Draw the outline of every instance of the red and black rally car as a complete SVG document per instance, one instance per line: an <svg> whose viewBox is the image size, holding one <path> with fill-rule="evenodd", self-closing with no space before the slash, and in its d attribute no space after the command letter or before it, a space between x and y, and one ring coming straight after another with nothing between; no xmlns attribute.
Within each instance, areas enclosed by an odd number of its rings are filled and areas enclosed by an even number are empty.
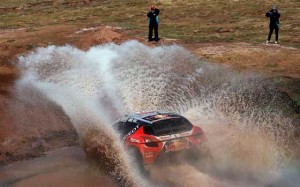
<svg viewBox="0 0 300 187"><path fill-rule="evenodd" d="M192 125L187 119L180 115L175 113L152 111L154 112L140 112L127 115L112 126L120 134L121 140L125 145L125 149L136 155L135 158L139 162L143 163L143 166L154 163L161 155L166 155L172 152L195 150L199 148L201 144L205 143L207 140L202 129L199 127Z"/></svg>

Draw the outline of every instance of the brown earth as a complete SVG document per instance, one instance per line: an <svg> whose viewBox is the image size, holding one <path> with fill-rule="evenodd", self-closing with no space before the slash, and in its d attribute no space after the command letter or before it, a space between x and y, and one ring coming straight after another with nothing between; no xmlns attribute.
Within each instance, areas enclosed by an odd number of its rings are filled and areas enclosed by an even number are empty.
<svg viewBox="0 0 300 187"><path fill-rule="evenodd" d="M155 46L177 44L182 45L200 58L212 62L225 64L239 71L253 71L261 73L271 77L281 77L286 78L290 81L296 81L300 80L300 68L299 64L300 54L300 49L278 45L266 45L264 44L256 45L245 43L187 43L177 40L163 38L159 43L148 43L145 38L132 37L135 31L131 30L130 31L115 27L103 26L100 25L92 28L84 28L84 25L78 24L73 25L67 24L65 25L54 25L41 27L34 30L20 29L0 30L0 130L0 164L4 164L19 160L27 159L39 156L45 154L45 152L67 146L75 145L79 145L78 137L67 116L55 115L63 113L59 107L50 104L51 108L50 112L47 104L39 106L35 106L14 98L14 83L19 78L20 73L14 65L19 55L26 54L38 47L45 47L49 45L62 45L69 44L85 50L92 46L109 42L113 42L118 44L128 40L137 40L150 46ZM284 91L293 96L285 87Z"/></svg>
<svg viewBox="0 0 300 187"><path fill-rule="evenodd" d="M90 164L86 159L85 154L81 148L77 147L65 147L48 153L47 155L42 158L32 159L32 160L16 162L12 164L4 166L0 168L0 186L32 187L33 186L52 186L61 187L70 186L74 187L91 186L103 187L106 186L117 186L112 179L102 173L91 169L92 168Z"/></svg>

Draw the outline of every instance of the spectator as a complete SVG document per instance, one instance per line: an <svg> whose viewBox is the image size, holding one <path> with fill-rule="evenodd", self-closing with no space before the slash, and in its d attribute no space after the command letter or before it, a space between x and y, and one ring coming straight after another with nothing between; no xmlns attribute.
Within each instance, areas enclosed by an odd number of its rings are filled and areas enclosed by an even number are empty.
<svg viewBox="0 0 300 187"><path fill-rule="evenodd" d="M276 37L275 40L275 44L278 44L279 25L279 19L281 15L280 14L275 6L273 6L273 8L269 11L266 13L266 17L269 17L270 19L269 30L270 28L268 38L266 42L266 43L270 43L270 41L272 34L275 28L275 33Z"/></svg>
<svg viewBox="0 0 300 187"><path fill-rule="evenodd" d="M159 9L155 8L156 7L152 5L150 8L150 10L147 15L148 19L149 27L149 32L148 39L149 41L153 41L153 40L157 42L158 40L159 42L158 31L158 16L160 12ZM154 33L155 37L153 39L152 35L153 37L153 31L154 29Z"/></svg>

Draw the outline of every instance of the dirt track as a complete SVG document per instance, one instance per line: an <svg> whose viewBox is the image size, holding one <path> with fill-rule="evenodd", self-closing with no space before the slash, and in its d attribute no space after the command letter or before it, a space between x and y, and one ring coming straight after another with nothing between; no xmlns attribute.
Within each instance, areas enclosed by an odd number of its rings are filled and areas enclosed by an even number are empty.
<svg viewBox="0 0 300 187"><path fill-rule="evenodd" d="M108 177L104 175L93 170L89 169L89 165L86 160L85 155L81 148L77 147L67 147L69 148L64 148L53 151L47 154L47 156L24 162L16 162L10 165L0 168L0 186L8 186L12 185L16 186L29 187L38 185L41 186L55 186L59 187L68 186L78 187L83 186L116 186L112 180ZM30 171L27 169L30 168Z"/></svg>
<svg viewBox="0 0 300 187"><path fill-rule="evenodd" d="M196 43L191 39L187 42L165 37L161 34L162 40L158 43L149 43L146 39L145 15L139 6L135 6L136 1L125 1L120 9L118 1L99 2L91 0L77 0L73 1L57 0L44 0L37 3L26 3L22 1L21 5L16 0L10 7L10 1L6 0L6 4L0 5L0 13L3 13L1 28L19 28L17 29L0 29L0 186L33 186L38 184L42 186L111 186L115 185L111 179L102 173L96 173L87 169L89 166L79 145L79 137L67 116L60 107L48 101L40 100L39 95L33 95L32 100L39 100L39 106L32 102L25 102L14 95L18 93L15 85L21 73L15 66L17 59L20 55L29 53L39 47L46 47L50 45L72 45L84 50L96 45L111 42L120 44L128 40L136 40L152 47L156 46L178 44L186 48L201 59L216 63L225 65L240 72L253 72L261 74L278 83L278 90L286 96L286 101L296 109L293 114L299 118L300 108L300 49L285 46L284 42L279 45L258 43L256 42L264 40L267 20L263 14L269 2L255 1L251 2L235 0L226 2L220 1L198 1L202 6L195 6L187 1L178 2L174 8L168 0L163 2L161 19L166 29L161 31L170 36L174 33L179 38L187 39L194 35L195 41L206 41L201 43ZM285 41L292 46L299 46L298 20L299 8L296 1L277 1L283 12L283 25L280 35L280 40ZM179 15L174 9L181 6L185 11ZM196 7L198 7L195 16L191 20L190 13ZM169 176L181 176L174 169ZM174 17L179 18L178 23L173 23ZM104 26L108 23L121 27ZM244 43L240 41L250 41L257 44ZM184 181L180 180L178 185L184 186ZM230 6L236 7L233 11L227 8ZM198 175L194 178L206 178ZM40 16L34 21L33 16ZM191 176L184 176L190 181ZM119 10L112 14L114 8ZM246 155L249 149L244 149ZM259 163L254 157L254 163ZM263 143L262 150L266 150ZM29 91L25 94L34 94ZM128 29L121 28L126 25ZM222 41L235 41L226 43ZM184 6L179 5L183 2ZM126 19L126 23L122 22Z"/></svg>
<svg viewBox="0 0 300 187"><path fill-rule="evenodd" d="M235 44L227 43L207 43L201 44L189 43L185 43L175 40L164 38L158 43L149 43L143 38L129 38L125 31L118 28L103 26L88 28L83 28L79 25L60 25L58 26L45 26L33 31L24 29L10 30L2 30L0 37L0 103L1 108L0 119L0 140L1 142L0 163L5 163L17 160L30 158L42 155L46 151L70 145L78 144L77 136L66 116L63 116L59 119L49 119L52 120L58 120L60 125L53 127L44 122L48 118L47 109L39 108L35 108L35 106L29 106L14 98L14 82L18 79L19 73L14 64L19 55L25 54L38 47L44 47L52 44L59 45L71 44L85 50L94 45L113 42L118 44L130 39L134 39L151 46L176 44L184 46L202 59L218 63L226 64L240 71L254 71L268 75L271 77L288 77L288 79L297 80L300 78L300 68L297 64L299 63L300 55L299 49L273 45L252 45L245 43L239 43ZM38 126L31 126L24 121L28 115L34 116L30 120L40 121ZM15 113L16 111L23 116L16 119ZM61 137L68 137L67 141ZM293 94L285 90L289 95ZM50 37L55 34L55 38Z"/></svg>
<svg viewBox="0 0 300 187"><path fill-rule="evenodd" d="M98 175L94 173L86 172L87 163L85 161L85 157L80 150L78 136L71 124L70 119L65 115L63 115L62 109L48 101L41 101L38 106L33 103L25 103L13 95L16 94L14 85L20 75L20 73L14 65L18 56L24 54L28 53L38 47L45 47L52 44L59 45L69 44L85 50L92 46L105 43L111 42L119 44L132 39L137 40L150 46L155 46L177 44L183 46L202 59L217 63L225 64L239 71L252 71L264 74L271 78L278 77L282 77L286 80L290 81L294 81L299 84L300 70L298 65L300 57L299 49L273 45L253 45L245 43L184 43L180 41L164 38L158 43L148 43L145 38L132 38L127 35L129 31L125 31L119 28L104 26L89 28L84 28L79 25L63 25L59 26L48 26L42 27L37 30L31 31L25 29L11 30L2 30L0 37L0 121L0 165L4 166L0 169L0 180L4 185L12 183L21 186L30 186L37 181L42 181L47 182L51 186L60 186L75 185L72 181L79 186L96 186L103 182L109 186L115 185L111 179L102 174ZM21 167L35 166L39 165L39 160L45 164L39 169L33 171L30 175L24 171L20 170ZM49 162L54 163L68 162L64 165L50 166ZM68 179L65 184L57 183L62 180L62 176ZM286 93L291 97L294 94L289 92L285 87L282 91ZM52 34L58 34L59 37L51 38ZM37 158L45 155L50 152L49 156L41 158ZM38 95L34 95L33 99L40 99ZM15 162L22 160L32 160L25 162ZM63 147L75 146L77 147L65 148ZM72 172L69 172L68 168L72 168ZM66 169L61 169L61 167L66 167ZM67 161L63 159L68 157ZM47 172L39 172L42 170Z"/></svg>

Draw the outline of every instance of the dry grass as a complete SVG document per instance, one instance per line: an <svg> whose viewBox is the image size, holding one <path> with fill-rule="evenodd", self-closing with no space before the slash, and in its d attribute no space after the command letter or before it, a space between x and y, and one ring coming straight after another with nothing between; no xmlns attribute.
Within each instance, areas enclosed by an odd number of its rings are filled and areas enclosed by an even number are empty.
<svg viewBox="0 0 300 187"><path fill-rule="evenodd" d="M244 0L178 0L174 1L166 0L154 0L153 3L161 10L160 21L160 37L178 39L191 45L210 43L214 47L202 48L195 52L206 59L220 63L229 64L239 70L254 70L276 76L289 76L298 79L300 75L299 60L299 50L279 47L256 45L265 41L268 31L268 20L265 16L265 12L270 9L273 3L268 0L254 0L250 1ZM10 51L23 52L22 48L33 48L39 44L45 45L49 44L62 45L66 43L76 43L75 39L69 36L77 29L103 25L107 25L119 27L132 38L135 36L146 39L148 30L146 14L150 4L144 1L128 0L105 0L101 1L93 0L2 0L0 8L0 29L7 30L11 29L26 28L19 34L7 38L8 34L0 36L0 43L10 47L1 53L2 56L13 56ZM300 15L300 5L299 0L275 0L274 2L282 13L280 33L280 42L285 46L300 47L300 24L298 19ZM1 57L0 61L7 62L7 58ZM218 43L227 43L223 46L219 46Z"/></svg>
<svg viewBox="0 0 300 187"><path fill-rule="evenodd" d="M225 64L230 66L235 69L239 71L249 71L258 72L272 79L278 86L281 90L288 94L290 98L294 101L300 106L300 68L299 64L300 54L299 49L293 48L274 45L252 45L245 43L236 43L234 44L211 44L207 46L201 46L195 49L194 53L201 58L214 62Z"/></svg>
<svg viewBox="0 0 300 187"><path fill-rule="evenodd" d="M239 42L243 41L251 43L260 43L265 41L268 30L268 20L264 14L272 5L271 1L263 0L255 0L251 1L243 0L196 0L170 1L156 0L154 4L161 10L160 21L160 33L162 37L172 38L184 40L190 42ZM34 28L46 25L57 24L83 24L87 26L103 24L107 25L120 26L125 29L132 30L139 30L138 35L145 37L147 33L147 23L146 14L148 10L149 4L143 1L125 0L121 1L113 0L109 1L83 0L63 0L49 1L25 0L19 1L3 0L2 5L0 21L0 28L4 29L25 27L28 28ZM280 37L281 42L291 46L299 47L300 34L299 32L300 26L298 18L300 17L300 4L298 0L276 0L275 3L279 8L282 14ZM6 9L15 7L12 11Z"/></svg>
<svg viewBox="0 0 300 187"><path fill-rule="evenodd" d="M267 72L270 76L283 76L287 75L296 78L300 78L300 66L297 64L299 63L296 59L300 59L299 50L281 47L265 46L251 46L243 43L240 43L229 46L219 46L204 48L199 49L198 53L205 57L208 53L209 60L221 63L233 65L237 69L243 70L245 69L250 70L254 70L259 71L265 73ZM214 50L218 52L212 54Z"/></svg>

